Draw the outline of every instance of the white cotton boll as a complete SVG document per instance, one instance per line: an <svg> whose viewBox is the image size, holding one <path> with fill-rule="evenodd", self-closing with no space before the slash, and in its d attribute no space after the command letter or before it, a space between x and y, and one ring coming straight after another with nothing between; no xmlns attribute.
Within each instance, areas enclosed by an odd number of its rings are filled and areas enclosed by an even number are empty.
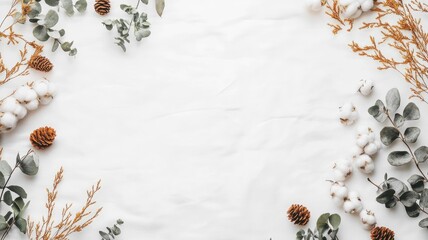
<svg viewBox="0 0 428 240"><path fill-rule="evenodd" d="M48 95L54 97L56 94L57 89L56 85L50 82L49 81L48 88Z"/></svg>
<svg viewBox="0 0 428 240"><path fill-rule="evenodd" d="M29 103L24 104L25 108L30 111L36 110L37 109L39 105L39 101L36 99L34 100L27 102Z"/></svg>
<svg viewBox="0 0 428 240"><path fill-rule="evenodd" d="M322 5L321 0L306 0L306 5L309 10L316 11L320 11L322 9Z"/></svg>
<svg viewBox="0 0 428 240"><path fill-rule="evenodd" d="M4 113L0 120L0 124L4 126L7 129L14 129L16 126L18 121L17 117L14 114L7 112L5 113Z"/></svg>
<svg viewBox="0 0 428 240"><path fill-rule="evenodd" d="M336 206L341 207L342 207L345 201L345 198L333 197L332 198L333 202Z"/></svg>
<svg viewBox="0 0 428 240"><path fill-rule="evenodd" d="M346 213L348 213L352 214L361 212L363 208L361 201L357 201L346 199L348 200L345 200L343 207Z"/></svg>
<svg viewBox="0 0 428 240"><path fill-rule="evenodd" d="M360 9L359 9L349 18L354 19L356 19L360 17L362 15L363 11Z"/></svg>
<svg viewBox="0 0 428 240"><path fill-rule="evenodd" d="M53 98L49 96L45 97L47 96L43 97L42 97L38 100L40 100L40 104L45 105L49 104L52 100Z"/></svg>
<svg viewBox="0 0 428 240"><path fill-rule="evenodd" d="M356 14L359 9L360 5L361 4L357 1L354 1L348 5L345 10L343 16L346 18L350 18L355 14Z"/></svg>
<svg viewBox="0 0 428 240"><path fill-rule="evenodd" d="M331 187L330 190L330 195L333 197L345 199L346 198L348 194L348 190L346 186L343 183L339 182L334 182Z"/></svg>
<svg viewBox="0 0 428 240"><path fill-rule="evenodd" d="M362 11L366 12L371 10L374 6L374 1L372 0L367 0L361 3L361 7Z"/></svg>
<svg viewBox="0 0 428 240"><path fill-rule="evenodd" d="M337 181L342 182L346 180L352 173L352 166L351 161L347 160L346 160L334 164L333 168L334 180Z"/></svg>
<svg viewBox="0 0 428 240"><path fill-rule="evenodd" d="M32 90L27 86L23 86L19 87L16 91L13 96L20 102L24 102L26 97L29 90Z"/></svg>
<svg viewBox="0 0 428 240"><path fill-rule="evenodd" d="M348 193L348 197L346 197L352 201L361 201L359 193L355 191L351 191Z"/></svg>
<svg viewBox="0 0 428 240"><path fill-rule="evenodd" d="M15 98L11 96L3 100L2 104L1 102L0 111L3 112L14 112L15 110L19 105L19 104Z"/></svg>
<svg viewBox="0 0 428 240"><path fill-rule="evenodd" d="M347 6L356 0L340 0L339 3L339 4L343 6Z"/></svg>
<svg viewBox="0 0 428 240"><path fill-rule="evenodd" d="M24 118L25 117L27 113L27 109L23 106L19 104L18 106L13 113L15 114L15 115L19 120Z"/></svg>
<svg viewBox="0 0 428 240"><path fill-rule="evenodd" d="M362 154L361 156L356 159L355 164L358 169L364 173L369 174L373 172L374 170L374 164L372 158L366 154Z"/></svg>
<svg viewBox="0 0 428 240"><path fill-rule="evenodd" d="M361 80L360 82L360 86L358 90L362 95L366 96L370 95L374 87L374 84L372 80L371 80L365 79L367 80Z"/></svg>
<svg viewBox="0 0 428 240"><path fill-rule="evenodd" d="M357 139L356 143L358 147L364 148L369 142L369 136L364 134L365 135L360 135Z"/></svg>
<svg viewBox="0 0 428 240"><path fill-rule="evenodd" d="M337 169L334 169L333 172L333 180L336 181L342 182L346 180L347 176L345 173Z"/></svg>
<svg viewBox="0 0 428 240"><path fill-rule="evenodd" d="M39 97L45 96L48 92L49 86L47 81L39 81L34 84L33 89Z"/></svg>
<svg viewBox="0 0 428 240"><path fill-rule="evenodd" d="M380 141L376 141L374 142L377 146L378 150L382 149L382 145Z"/></svg>
<svg viewBox="0 0 428 240"><path fill-rule="evenodd" d="M340 122L344 125L349 125L353 124L358 117L358 114L355 107L352 103L346 103L341 107L339 109L339 114Z"/></svg>
<svg viewBox="0 0 428 240"><path fill-rule="evenodd" d="M364 147L364 152L368 155L373 155L377 153L378 149L377 145L374 143L369 143L368 145Z"/></svg>
<svg viewBox="0 0 428 240"><path fill-rule="evenodd" d="M25 100L26 102L30 102L36 100L38 97L37 93L32 89L31 88L28 92L27 90L27 96L26 94Z"/></svg>
<svg viewBox="0 0 428 240"><path fill-rule="evenodd" d="M370 230L375 227L375 226L377 222L374 213L373 213L370 211L364 209L364 210L361 211L360 216L361 221L366 229L369 230Z"/></svg>
<svg viewBox="0 0 428 240"><path fill-rule="evenodd" d="M376 139L376 135L370 128L370 131L367 136L368 136L369 140L369 142L373 143Z"/></svg>
<svg viewBox="0 0 428 240"><path fill-rule="evenodd" d="M357 159L360 155L364 153L362 148L358 146L353 146L351 150L351 156L353 160Z"/></svg>

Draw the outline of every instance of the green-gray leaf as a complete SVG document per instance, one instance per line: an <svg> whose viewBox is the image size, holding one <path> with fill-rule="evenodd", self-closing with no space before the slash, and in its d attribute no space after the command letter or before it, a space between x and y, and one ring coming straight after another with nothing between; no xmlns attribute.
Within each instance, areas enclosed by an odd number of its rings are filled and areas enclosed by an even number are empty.
<svg viewBox="0 0 428 240"><path fill-rule="evenodd" d="M329 222L332 228L332 230L336 230L338 229L341 222L341 219L339 215L337 214L332 214L329 218Z"/></svg>
<svg viewBox="0 0 428 240"><path fill-rule="evenodd" d="M39 165L39 160L37 155L36 154L32 154L26 157L27 158L22 159L20 164L19 167L24 174L32 176L37 174L38 173Z"/></svg>
<svg viewBox="0 0 428 240"><path fill-rule="evenodd" d="M393 189L389 189L385 191L380 194L376 199L376 201L382 204L384 204L391 200L393 197L394 199L395 190Z"/></svg>
<svg viewBox="0 0 428 240"><path fill-rule="evenodd" d="M0 231L2 231L6 229L7 229L8 225L6 219L2 216L0 214Z"/></svg>
<svg viewBox="0 0 428 240"><path fill-rule="evenodd" d="M145 38L149 36L151 32L148 30L137 30L139 31L135 31L135 36L137 41L141 41L143 37L144 38Z"/></svg>
<svg viewBox="0 0 428 240"><path fill-rule="evenodd" d="M103 239L104 240L110 240L111 239L109 234L106 233L102 231L99 231L99 233Z"/></svg>
<svg viewBox="0 0 428 240"><path fill-rule="evenodd" d="M419 226L422 228L428 228L428 218L426 218L424 219L419 222Z"/></svg>
<svg viewBox="0 0 428 240"><path fill-rule="evenodd" d="M70 16L74 14L73 4L72 0L61 0L62 6L66 11L66 14Z"/></svg>
<svg viewBox="0 0 428 240"><path fill-rule="evenodd" d="M6 191L4 195L4 199L3 200L6 204L10 206L13 202L13 200L12 195L10 191Z"/></svg>
<svg viewBox="0 0 428 240"><path fill-rule="evenodd" d="M55 40L52 47L52 52L54 52L58 49L59 45L60 45L58 40Z"/></svg>
<svg viewBox="0 0 428 240"><path fill-rule="evenodd" d="M78 12L82 13L86 11L87 7L87 1L85 0L78 0L75 4L74 6L77 10Z"/></svg>
<svg viewBox="0 0 428 240"><path fill-rule="evenodd" d="M47 41L49 39L49 35L47 33L47 28L44 26L41 25L37 26L33 29L33 33L34 37L41 41Z"/></svg>
<svg viewBox="0 0 428 240"><path fill-rule="evenodd" d="M406 129L404 134L405 140L406 142L411 143L415 143L417 140L420 134L420 129L417 127L410 127Z"/></svg>
<svg viewBox="0 0 428 240"><path fill-rule="evenodd" d="M15 193L19 196L25 199L26 197L27 199L27 194L23 188L19 186L13 185L9 186L6 187L11 191Z"/></svg>
<svg viewBox="0 0 428 240"><path fill-rule="evenodd" d="M422 176L415 174L414 174L407 180L409 184L410 184L412 188L415 192L420 193L424 190L424 180L425 180Z"/></svg>
<svg viewBox="0 0 428 240"><path fill-rule="evenodd" d="M400 96L399 92L397 88L392 88L394 89L389 90L386 96L386 105L390 113L390 114L394 114L399 107L400 105L401 99L400 101Z"/></svg>
<svg viewBox="0 0 428 240"><path fill-rule="evenodd" d="M421 198L419 203L421 207L426 208L428 208L428 189L423 189L422 193L421 194Z"/></svg>
<svg viewBox="0 0 428 240"><path fill-rule="evenodd" d="M403 125L405 121L404 117L400 114L396 113L394 119L394 123L398 128L402 126Z"/></svg>
<svg viewBox="0 0 428 240"><path fill-rule="evenodd" d="M71 46L73 45L73 42L65 42L61 44L61 47L63 51L67 52L71 50Z"/></svg>
<svg viewBox="0 0 428 240"><path fill-rule="evenodd" d="M414 103L410 102L405 108L403 112L403 117L407 120L418 120L420 117L420 113L419 109Z"/></svg>
<svg viewBox="0 0 428 240"><path fill-rule="evenodd" d="M70 50L72 51L69 52L69 56L75 56L77 54L77 50L78 49L74 48Z"/></svg>
<svg viewBox="0 0 428 240"><path fill-rule="evenodd" d="M28 14L29 18L33 18L40 14L42 10L42 8L39 2L34 2L34 3L30 5L31 9L31 10Z"/></svg>
<svg viewBox="0 0 428 240"><path fill-rule="evenodd" d="M382 101L381 100L377 100L374 106L370 107L368 110L369 114L373 116L377 121L382 123L383 122L387 119L387 116L385 112L385 107Z"/></svg>
<svg viewBox="0 0 428 240"><path fill-rule="evenodd" d="M325 213L321 215L318 219L316 224L317 228L317 229L319 232L323 232L330 216L330 214L329 213Z"/></svg>
<svg viewBox="0 0 428 240"><path fill-rule="evenodd" d="M12 169L8 163L7 161L1 160L0 161L0 171L3 175L5 178L9 176L12 171ZM1 183L0 186L2 186Z"/></svg>
<svg viewBox="0 0 428 240"><path fill-rule="evenodd" d="M381 130L380 135L381 142L385 145L388 146L396 140L399 136L399 132L396 128L392 127L385 127Z"/></svg>
<svg viewBox="0 0 428 240"><path fill-rule="evenodd" d="M162 16L165 6L165 1L163 0L156 0L156 10L159 16Z"/></svg>
<svg viewBox="0 0 428 240"><path fill-rule="evenodd" d="M407 191L408 191L408 187L401 181L393 177L390 177L386 182L388 186L388 189L394 189L397 195L399 196L403 193Z"/></svg>
<svg viewBox="0 0 428 240"><path fill-rule="evenodd" d="M420 197L419 194L413 191L407 191L400 196L400 200L404 206L409 207L413 206L417 201Z"/></svg>
<svg viewBox="0 0 428 240"><path fill-rule="evenodd" d="M424 146L422 146L417 149L416 149L414 153L415 153L416 160L421 163L426 161L428 158L428 147Z"/></svg>
<svg viewBox="0 0 428 240"><path fill-rule="evenodd" d="M416 204L415 204L410 207L405 207L407 213L409 217L414 218L419 216L420 212L420 207Z"/></svg>
<svg viewBox="0 0 428 240"><path fill-rule="evenodd" d="M140 1L147 5L148 4L148 0L142 0Z"/></svg>
<svg viewBox="0 0 428 240"><path fill-rule="evenodd" d="M409 163L411 160L412 159L410 154L406 151L394 151L389 154L387 158L389 163L393 166L401 166Z"/></svg>
<svg viewBox="0 0 428 240"><path fill-rule="evenodd" d="M21 232L25 234L27 231L27 222L26 220L22 218L18 218L17 220L16 218L15 224Z"/></svg>
<svg viewBox="0 0 428 240"><path fill-rule="evenodd" d="M46 4L53 7L58 6L59 2L59 0L45 0Z"/></svg>
<svg viewBox="0 0 428 240"><path fill-rule="evenodd" d="M61 36L59 32L60 31L52 30L49 29L48 32L47 32L50 37L55 39L59 39Z"/></svg>
<svg viewBox="0 0 428 240"><path fill-rule="evenodd" d="M59 17L56 11L52 10L49 10L44 19L45 23L44 25L48 28L52 28L53 27L58 23Z"/></svg>

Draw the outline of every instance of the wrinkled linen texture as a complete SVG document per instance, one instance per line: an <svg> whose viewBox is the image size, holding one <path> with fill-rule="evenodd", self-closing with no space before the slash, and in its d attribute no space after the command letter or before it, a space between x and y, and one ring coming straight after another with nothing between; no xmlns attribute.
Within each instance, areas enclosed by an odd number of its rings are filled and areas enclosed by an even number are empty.
<svg viewBox="0 0 428 240"><path fill-rule="evenodd" d="M313 217L308 226L315 226L316 217L325 212L338 212L344 217L339 237L348 240L368 239L369 235L359 223L359 217L346 214L334 205L329 196L330 162L348 157L355 142L356 126L367 124L378 130L382 127L367 115L367 108L378 98L383 98L389 88L397 87L402 91L404 103L409 95L408 85L394 72L376 70L376 63L359 57L346 46L352 39L367 43L367 32L342 33L337 36L331 35L326 16L306 11L303 1L255 0L214 1L186 0L177 1L167 0L163 18L156 16L152 2L147 8L153 34L142 42L129 44L127 54L113 44L114 34L105 30L100 22L106 18L127 17L119 8L120 1L113 1L112 12L106 17L98 17L92 9L93 1L89 1L88 12L70 18L62 14L59 27L66 28L66 40L74 40L79 52L75 59L59 52L52 54L48 45L44 52L56 66L46 77L58 85L58 95L51 104L32 113L20 123L16 130L3 136L1 142L5 149L4 157L12 162L17 152L24 152L31 147L28 137L32 130L47 125L57 129L57 140L49 150L38 151L41 161L40 173L32 179L18 174L11 181L26 185L31 203L28 213L36 219L44 214L45 188L51 185L56 170L63 166L65 173L57 205L57 218L64 203L73 202L75 211L84 201L86 189L101 178L103 189L96 197L98 205L104 207L102 215L86 230L71 239L99 239L98 231L121 217L125 222L120 239L183 240L266 240L293 239L298 229L286 220L286 210L291 203L304 204L310 209ZM366 207L375 211L379 224L392 228L400 239L424 239L427 233L417 226L418 219L409 219L402 208L392 212L375 202L376 190L367 183L365 175L355 172L349 185L351 189L359 191ZM373 179L381 181L385 171L404 180L417 171L413 168L397 170L386 163L387 150L382 150L375 161L376 169ZM361 117L355 125L348 127L341 126L337 117L338 107L349 100L356 105ZM375 79L375 92L367 98L356 94L358 81L365 78ZM0 91L3 96L28 80L42 78L41 74L35 73L30 77L2 86ZM4 59L13 58L13 53L2 44ZM1 13L5 14L10 1L2 0L0 4ZM18 28L31 37L30 25ZM26 239L15 230L10 239ZM421 142L428 140L426 130L423 126ZM428 107L420 103L423 120Z"/></svg>

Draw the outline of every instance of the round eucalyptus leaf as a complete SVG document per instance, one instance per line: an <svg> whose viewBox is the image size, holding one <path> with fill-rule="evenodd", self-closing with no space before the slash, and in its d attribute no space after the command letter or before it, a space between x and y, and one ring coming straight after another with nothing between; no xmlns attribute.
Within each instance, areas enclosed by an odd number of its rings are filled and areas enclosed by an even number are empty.
<svg viewBox="0 0 428 240"><path fill-rule="evenodd" d="M341 217L337 214L332 214L331 216L330 214L329 221L330 226L331 224L331 228L332 230L336 230L338 229L341 222Z"/></svg>
<svg viewBox="0 0 428 240"><path fill-rule="evenodd" d="M121 230L118 226L114 225L112 229L112 233L117 236L118 235L122 234L121 233Z"/></svg>
<svg viewBox="0 0 428 240"><path fill-rule="evenodd" d="M73 45L73 42L65 42L61 44L61 47L63 51L67 52L71 50L71 46Z"/></svg>
<svg viewBox="0 0 428 240"><path fill-rule="evenodd" d="M65 35L65 31L66 30L62 29L58 31L61 37Z"/></svg>
<svg viewBox="0 0 428 240"><path fill-rule="evenodd" d="M7 161L3 160L0 160L0 171L3 175L5 178L9 177L9 176L12 171L12 169Z"/></svg>
<svg viewBox="0 0 428 240"><path fill-rule="evenodd" d="M382 101L381 100L377 100L374 106L370 107L368 110L369 114L373 116L378 122L383 122L386 120L387 116L385 113L385 107Z"/></svg>
<svg viewBox="0 0 428 240"><path fill-rule="evenodd" d="M70 50L69 55L70 56L75 56L77 54L77 50L78 49L74 48Z"/></svg>
<svg viewBox="0 0 428 240"><path fill-rule="evenodd" d="M420 213L420 207L416 204L415 204L410 207L405 207L406 210L406 214L407 213L409 217L414 218L418 217Z"/></svg>
<svg viewBox="0 0 428 240"><path fill-rule="evenodd" d="M77 10L78 12L82 13L86 11L87 7L87 1L85 0L80 0L76 1L76 2L74 6Z"/></svg>
<svg viewBox="0 0 428 240"><path fill-rule="evenodd" d="M145 38L149 36L151 32L148 30L137 30L139 31L135 31L135 36L137 41L141 41L143 37L144 38Z"/></svg>
<svg viewBox="0 0 428 240"><path fill-rule="evenodd" d="M6 204L10 206L13 202L13 200L12 195L10 191L6 191L4 195L4 199L3 200Z"/></svg>
<svg viewBox="0 0 428 240"><path fill-rule="evenodd" d="M412 159L410 154L406 151L394 151L389 154L387 158L388 162L393 166L401 166L409 163L411 160Z"/></svg>
<svg viewBox="0 0 428 240"><path fill-rule="evenodd" d="M419 226L422 228L428 228L428 218L424 218L426 219L422 219L419 223Z"/></svg>
<svg viewBox="0 0 428 240"><path fill-rule="evenodd" d="M0 215L0 231L6 230L8 227L9 226L5 218L6 217L4 217Z"/></svg>
<svg viewBox="0 0 428 240"><path fill-rule="evenodd" d="M35 2L30 5L31 11L27 14L29 18L34 18L41 13L42 9L41 4L39 2Z"/></svg>
<svg viewBox="0 0 428 240"><path fill-rule="evenodd" d="M53 27L58 23L59 19L59 17L56 11L52 10L49 10L45 17L44 21L45 21L44 25L48 28L52 28Z"/></svg>
<svg viewBox="0 0 428 240"><path fill-rule="evenodd" d="M321 215L317 220L316 227L317 225L317 230L320 232L324 231L325 227L327 224L328 220L330 216L330 214L329 213L325 213Z"/></svg>
<svg viewBox="0 0 428 240"><path fill-rule="evenodd" d="M99 233L103 240L110 240L111 239L109 234L106 233L102 231L99 231Z"/></svg>
<svg viewBox="0 0 428 240"><path fill-rule="evenodd" d="M156 0L156 10L159 16L162 16L165 6L165 0Z"/></svg>
<svg viewBox="0 0 428 240"><path fill-rule="evenodd" d="M74 14L74 9L72 0L61 0L62 4L62 7L66 10L66 14L70 16Z"/></svg>
<svg viewBox="0 0 428 240"><path fill-rule="evenodd" d="M388 189L394 189L396 194L399 196L403 193L409 190L408 189L408 188L404 182L400 181L400 180L393 177L390 177L386 182L388 186Z"/></svg>
<svg viewBox="0 0 428 240"><path fill-rule="evenodd" d="M33 29L33 33L34 37L41 41L47 41L49 39L49 35L47 33L47 28L44 26L41 25L37 26Z"/></svg>
<svg viewBox="0 0 428 240"><path fill-rule="evenodd" d="M386 201L385 206L387 208L393 208L395 207L397 203L397 199L395 198L390 199L387 203Z"/></svg>
<svg viewBox="0 0 428 240"><path fill-rule="evenodd" d="M385 145L388 146L392 143L398 138L400 133L399 132L396 128L392 127L385 127L381 130L380 135L381 142Z"/></svg>
<svg viewBox="0 0 428 240"><path fill-rule="evenodd" d="M22 187L14 185L10 185L12 186L7 186L7 188L11 191L15 193L22 198L27 198L27 194L25 190Z"/></svg>
<svg viewBox="0 0 428 240"><path fill-rule="evenodd" d="M391 114L395 113L398 108L399 108L401 100L400 101L400 96L399 92L397 88L392 88L394 89L389 90L386 96L386 105L388 109Z"/></svg>
<svg viewBox="0 0 428 240"><path fill-rule="evenodd" d="M420 117L420 113L419 109L414 103L410 102L405 108L403 112L403 117L407 120L418 120Z"/></svg>
<svg viewBox="0 0 428 240"><path fill-rule="evenodd" d="M410 184L412 188L415 192L420 193L424 190L424 183L425 179L421 176L416 174L414 174L407 180L409 184Z"/></svg>
<svg viewBox="0 0 428 240"><path fill-rule="evenodd" d="M397 127L401 127L404 123L405 121L404 117L400 114L396 113L394 117L394 123Z"/></svg>
<svg viewBox="0 0 428 240"><path fill-rule="evenodd" d="M385 191L380 194L376 199L376 201L382 204L384 204L391 200L393 197L394 199L395 190L393 189L389 189Z"/></svg>
<svg viewBox="0 0 428 240"><path fill-rule="evenodd" d="M148 4L148 0L141 0L141 2L147 5Z"/></svg>
<svg viewBox="0 0 428 240"><path fill-rule="evenodd" d="M53 7L58 6L59 2L59 0L45 0L46 4Z"/></svg>
<svg viewBox="0 0 428 240"><path fill-rule="evenodd" d="M424 146L422 146L417 149L416 149L414 153L415 153L416 160L420 163L425 162L428 158L428 147Z"/></svg>
<svg viewBox="0 0 428 240"><path fill-rule="evenodd" d="M415 143L417 140L419 136L421 131L420 130L418 127L410 127L406 129L404 134L405 140L406 142L411 143Z"/></svg>
<svg viewBox="0 0 428 240"><path fill-rule="evenodd" d="M423 189L423 191L422 191L420 200L419 205L424 208L428 208L428 189Z"/></svg>
<svg viewBox="0 0 428 240"><path fill-rule="evenodd" d="M39 165L39 159L37 155L33 154L32 154L22 159L19 165L19 167L24 174L32 176L37 174L38 173Z"/></svg>
<svg viewBox="0 0 428 240"><path fill-rule="evenodd" d="M17 218L15 221L15 225L21 232L25 234L27 231L27 221L25 219L21 218Z"/></svg>
<svg viewBox="0 0 428 240"><path fill-rule="evenodd" d="M414 191L407 191L400 196L400 200L404 206L409 207L413 206L417 201L420 197L420 195Z"/></svg>

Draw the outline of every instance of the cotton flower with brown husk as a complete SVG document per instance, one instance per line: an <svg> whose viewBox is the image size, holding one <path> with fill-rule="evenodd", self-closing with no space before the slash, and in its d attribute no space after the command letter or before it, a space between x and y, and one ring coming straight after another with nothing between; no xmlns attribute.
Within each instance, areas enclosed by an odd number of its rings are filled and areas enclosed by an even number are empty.
<svg viewBox="0 0 428 240"><path fill-rule="evenodd" d="M42 150L47 148L52 145L56 137L56 130L50 127L42 127L33 131L31 135L30 136L30 140L33 146L38 149Z"/></svg>
<svg viewBox="0 0 428 240"><path fill-rule="evenodd" d="M288 216L288 219L293 223L297 225L306 225L309 221L310 217L310 213L308 209L304 206L299 204L295 204L291 205L287 212Z"/></svg>
<svg viewBox="0 0 428 240"><path fill-rule="evenodd" d="M30 240L68 240L73 233L80 232L90 225L96 217L98 217L102 209L101 207L95 210L91 210L97 202L94 199L95 194L101 189L100 180L87 192L87 198L85 203L78 212L74 214L71 212L72 204L67 204L63 207L61 217L59 220L54 220L55 209L58 192L58 186L63 178L63 167L56 174L53 184L52 189L47 189L47 193L48 199L45 205L47 209L47 215L38 222L35 222L29 218L28 221L28 235Z"/></svg>
<svg viewBox="0 0 428 240"><path fill-rule="evenodd" d="M393 231L388 228L384 227L376 227L371 230L371 240L394 240L394 235L395 235Z"/></svg>

